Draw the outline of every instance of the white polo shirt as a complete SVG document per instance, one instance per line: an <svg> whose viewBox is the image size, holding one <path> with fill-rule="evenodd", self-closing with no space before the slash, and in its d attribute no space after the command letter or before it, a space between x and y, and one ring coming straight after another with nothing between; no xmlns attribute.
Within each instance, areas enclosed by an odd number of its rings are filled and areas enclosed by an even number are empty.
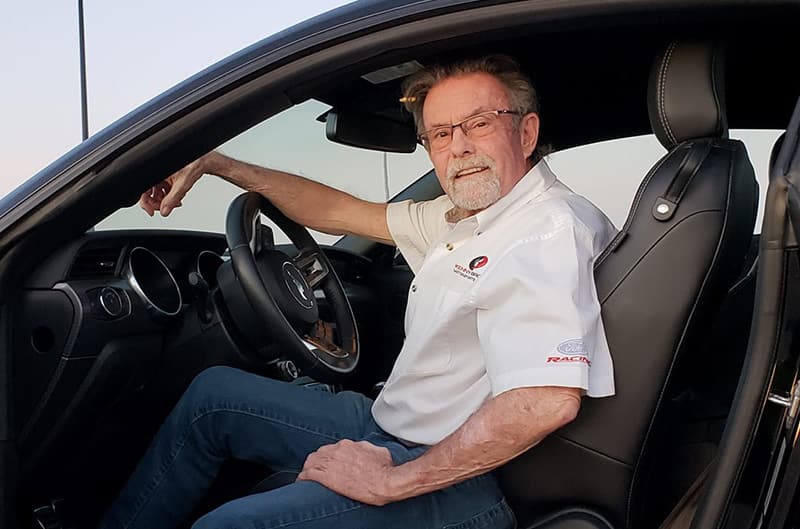
<svg viewBox="0 0 800 529"><path fill-rule="evenodd" d="M487 209L455 223L446 222L446 213L454 207L446 195L432 201L416 203L406 201L388 205L387 220L392 237L416 276L410 288L405 321L406 339L385 387L373 404L372 414L382 429L403 440L428 445L436 444L463 424L487 399L514 388L541 386L578 387L594 398L614 394L613 368L600 315L593 273L594 261L616 233L613 224L593 205L558 181L544 160L536 165L509 193Z"/></svg>

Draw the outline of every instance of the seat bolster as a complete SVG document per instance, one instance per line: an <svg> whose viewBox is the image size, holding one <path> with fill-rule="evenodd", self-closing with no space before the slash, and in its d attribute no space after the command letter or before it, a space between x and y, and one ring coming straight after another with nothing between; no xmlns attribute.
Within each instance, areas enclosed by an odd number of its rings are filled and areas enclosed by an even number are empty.
<svg viewBox="0 0 800 529"><path fill-rule="evenodd" d="M613 525L601 515L589 509L580 507L570 507L555 511L540 519L534 521L525 527L525 529L615 529Z"/></svg>

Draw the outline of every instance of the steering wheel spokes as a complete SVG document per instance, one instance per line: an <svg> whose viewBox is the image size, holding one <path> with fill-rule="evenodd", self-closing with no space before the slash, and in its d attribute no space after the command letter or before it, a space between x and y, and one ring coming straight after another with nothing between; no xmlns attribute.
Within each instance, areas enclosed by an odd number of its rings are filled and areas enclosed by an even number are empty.
<svg viewBox="0 0 800 529"><path fill-rule="evenodd" d="M248 244L254 256L258 256L265 250L270 250L274 249L274 236L272 228L266 225L261 222L261 216L260 211L253 215L251 223L251 235Z"/></svg>
<svg viewBox="0 0 800 529"><path fill-rule="evenodd" d="M327 259L322 256L320 251L310 251L302 252L294 258L294 265L300 270L311 289L315 289L327 276L329 272L327 264Z"/></svg>
<svg viewBox="0 0 800 529"><path fill-rule="evenodd" d="M289 358L306 374L322 381L335 381L355 369L359 356L359 342L354 317L343 288L330 262L306 229L288 218L265 198L257 193L250 192L239 196L230 205L226 220L226 234L231 256L230 265L236 280L220 282L220 289L238 330L253 347L241 353L258 362L275 360L276 349L279 356ZM275 247L271 228L261 223L262 212L286 234L299 251L294 258ZM334 323L328 323L320 319L314 290L322 290Z"/></svg>

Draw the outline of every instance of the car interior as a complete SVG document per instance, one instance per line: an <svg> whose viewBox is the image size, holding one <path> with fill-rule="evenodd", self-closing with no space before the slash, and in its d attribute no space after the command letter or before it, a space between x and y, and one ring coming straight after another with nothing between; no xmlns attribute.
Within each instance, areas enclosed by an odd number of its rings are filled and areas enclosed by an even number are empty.
<svg viewBox="0 0 800 529"><path fill-rule="evenodd" d="M785 239L786 224L756 226L757 211L768 190L759 187L745 143L728 137L729 128L786 129L800 89L797 73L785 73L794 27L783 8L747 5L724 10L708 5L597 11L530 9L523 12L490 3L470 17L446 13L346 39L310 44L305 59L276 56L258 63L264 52L257 44L152 102L93 139L100 146L60 192L0 236L1 327L8 342L1 367L10 403L6 428L14 441L2 489L21 527L93 526L118 492L160 424L195 375L212 365L227 365L328 391L355 390L374 397L387 377L404 339L403 318L412 272L393 247L349 236L324 246L257 194L243 194L229 205L224 233L188 230L93 230L95 225L119 209L133 205L142 192L193 159L273 115L312 98L331 106L322 119L329 141L384 152L414 151L414 123L398 102L402 74L374 84L369 73L493 52L512 54L532 77L542 100L542 140L557 150L613 139L654 133L666 154L644 175L617 236L597 260L595 273L606 333L614 361L617 392L612 398L584 399L579 418L497 471L520 528L656 528L709 471L728 527L747 527L764 512L764 478L775 465L775 436L754 437L752 428L735 430L731 418L745 404L747 374L769 378L754 356L754 338L787 366L798 362L790 346L795 307L787 302L800 276L794 241ZM278 486L294 479L240 460L227 463L196 515L233 498ZM391 200L427 200L443 193L430 170ZM747 450L761 458L749 464L730 462L734 450ZM262 213L282 229L292 243L277 243ZM764 264L765 240L785 241L770 248L782 256ZM783 408L763 414L770 424L783 421ZM775 287L771 310L759 300ZM165 116L140 126L137 115ZM751 328L761 310L773 315ZM772 377L789 389L793 381ZM714 517L710 506L697 516Z"/></svg>

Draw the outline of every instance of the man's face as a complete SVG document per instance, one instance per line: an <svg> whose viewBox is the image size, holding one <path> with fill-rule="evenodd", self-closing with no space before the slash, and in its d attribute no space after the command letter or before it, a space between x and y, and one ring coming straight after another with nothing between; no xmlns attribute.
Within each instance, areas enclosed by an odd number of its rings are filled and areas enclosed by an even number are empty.
<svg viewBox="0 0 800 529"><path fill-rule="evenodd" d="M499 115L495 133L479 138L468 136L457 126L453 131L451 144L441 151L433 150L429 153L441 185L455 205L465 210L474 211L484 209L508 193L530 168L528 158L535 148L538 135L538 117L535 113L524 116L518 130L513 127L514 115ZM485 111L510 109L510 102L503 84L493 76L485 73L475 73L448 78L432 87L425 100L423 111L423 120L425 131L437 126L461 122L466 118Z"/></svg>

